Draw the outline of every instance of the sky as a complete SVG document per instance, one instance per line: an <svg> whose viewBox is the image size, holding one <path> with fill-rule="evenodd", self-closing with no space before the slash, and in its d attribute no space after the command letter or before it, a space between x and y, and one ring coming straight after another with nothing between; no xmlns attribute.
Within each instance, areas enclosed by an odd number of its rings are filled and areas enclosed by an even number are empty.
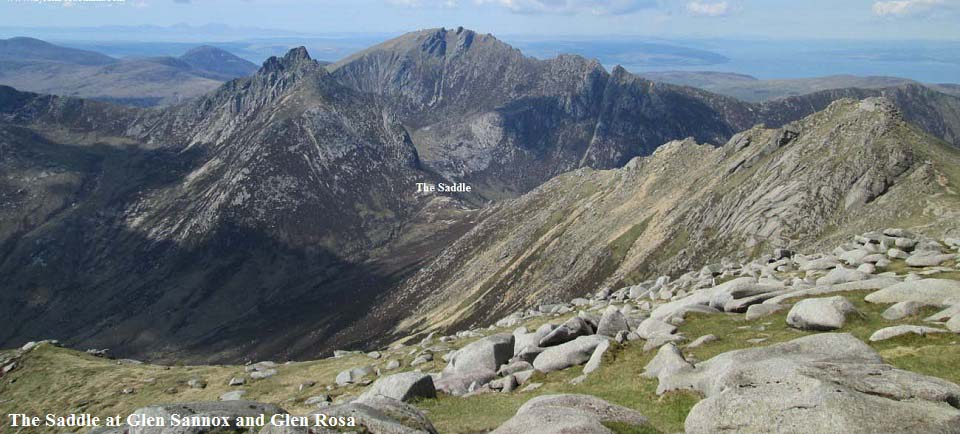
<svg viewBox="0 0 960 434"><path fill-rule="evenodd" d="M283 30L317 35L339 33L398 33L422 28L463 26L484 33L499 35L587 36L618 35L675 38L826 39L891 40L960 40L960 0L526 0L135 0L0 0L0 27L71 27L155 25L159 26L225 24L230 26Z"/></svg>

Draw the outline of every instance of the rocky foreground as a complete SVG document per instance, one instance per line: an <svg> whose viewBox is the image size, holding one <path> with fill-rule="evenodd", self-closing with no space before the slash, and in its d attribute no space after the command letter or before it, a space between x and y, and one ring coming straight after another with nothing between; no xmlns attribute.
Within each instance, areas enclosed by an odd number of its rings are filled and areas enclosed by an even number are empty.
<svg viewBox="0 0 960 434"><path fill-rule="evenodd" d="M960 433L960 372L955 365L960 327L960 239L935 240L899 228L860 235L829 253L805 255L779 249L743 265L725 261L673 278L666 276L614 291L605 287L592 296L515 312L487 328L466 330L447 336L429 335L413 345L400 344L366 353L338 351L334 358L313 362L287 363L260 362L242 367L158 367L129 360L111 361L124 376L117 384L140 384L115 390L97 390L82 398L88 409L110 400L148 403L134 412L143 415L243 416L257 414L323 414L327 417L354 416L363 428L265 427L254 431L262 433L354 432L389 433L486 432L499 433L560 433L661 432L671 428L660 411L686 399L690 404L677 406L684 431L694 433L737 432ZM56 406L75 391L46 389L35 377L67 370L81 377L91 365L41 366L42 353L53 350L49 342L30 344L2 356L4 381L0 389L2 411L28 405ZM159 396L153 396L142 374L159 375L180 369L195 369L193 377L180 377ZM126 428L95 432L182 433L207 432L196 428ZM178 398L204 396L217 392L219 400L168 404ZM103 350L72 356L87 363L105 356ZM323 366L323 374L304 382L304 370ZM75 381L97 381L95 375Z"/></svg>

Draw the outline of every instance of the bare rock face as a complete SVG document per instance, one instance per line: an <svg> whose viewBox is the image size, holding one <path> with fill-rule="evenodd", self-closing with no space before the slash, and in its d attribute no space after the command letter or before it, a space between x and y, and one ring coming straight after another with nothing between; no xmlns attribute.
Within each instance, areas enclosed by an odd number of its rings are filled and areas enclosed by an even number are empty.
<svg viewBox="0 0 960 434"><path fill-rule="evenodd" d="M658 372L662 383L668 385L657 392L690 388L707 396L694 406L685 422L685 432L696 433L736 432L749 433L782 432L849 432L860 433L883 432L899 433L920 432L953 433L960 427L960 411L957 407L960 387L947 381L897 369L885 364L874 350L850 334L816 334L768 347L733 351L719 355L695 366Z"/></svg>

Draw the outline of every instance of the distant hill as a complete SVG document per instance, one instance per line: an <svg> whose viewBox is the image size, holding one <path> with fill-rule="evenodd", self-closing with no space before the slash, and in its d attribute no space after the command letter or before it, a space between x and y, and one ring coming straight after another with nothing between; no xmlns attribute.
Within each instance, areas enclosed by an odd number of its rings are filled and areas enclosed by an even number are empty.
<svg viewBox="0 0 960 434"><path fill-rule="evenodd" d="M96 52L59 46L37 39L25 37L17 37L4 40L0 38L0 61L6 62L11 61L23 62L28 61L51 61L81 65L89 65L94 66L111 64L117 62L117 59Z"/></svg>
<svg viewBox="0 0 960 434"><path fill-rule="evenodd" d="M665 71L661 72L645 72L638 74L654 81L700 88L750 102L762 102L774 99L803 95L825 90L850 88L879 89L909 84L923 84L913 80L895 77L872 76L836 75L820 77L793 79L761 80L751 76L742 74L710 71ZM945 93L960 97L960 85L950 84L924 84L932 89Z"/></svg>
<svg viewBox="0 0 960 434"><path fill-rule="evenodd" d="M138 106L168 105L190 99L214 90L225 81L252 74L257 69L255 65L224 50L208 46L198 47L179 57L159 57L124 59L116 59L96 52L63 47L35 39L22 37L0 40L0 83L22 90L67 96L73 96Z"/></svg>
<svg viewBox="0 0 960 434"><path fill-rule="evenodd" d="M190 50L179 58L179 60L196 69L224 77L226 79L230 79L250 75L257 71L258 67L257 65L232 54L225 50L210 46L205 45Z"/></svg>

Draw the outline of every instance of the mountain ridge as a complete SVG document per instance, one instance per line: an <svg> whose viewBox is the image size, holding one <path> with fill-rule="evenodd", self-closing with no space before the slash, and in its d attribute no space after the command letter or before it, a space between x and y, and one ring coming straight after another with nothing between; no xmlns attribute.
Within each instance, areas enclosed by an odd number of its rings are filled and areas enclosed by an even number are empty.
<svg viewBox="0 0 960 434"><path fill-rule="evenodd" d="M391 328L415 309L426 289L449 276L431 260L448 247L445 258L460 250L469 260L481 239L476 236L512 197L543 190L542 183L564 173L623 166L639 155L668 155L662 143L691 136L718 143L736 136L738 125L752 126L762 116L785 125L845 94L829 93L767 105L763 114L755 106L704 91L652 82L615 67L609 74L596 63L576 56L508 64L519 52L493 39L447 30L417 33L394 44L407 46L406 54L372 49L346 69L329 68L313 60L302 46L265 62L254 76L232 80L202 98L160 109L131 109L80 99L30 94L0 86L0 146L15 158L5 162L13 176L0 185L6 215L0 228L0 275L12 286L1 303L18 322L0 341L34 338L53 327L68 344L115 348L117 352L158 359L229 360L278 354L291 358L314 357L334 347L392 340ZM949 106L926 93L903 93L904 118L932 109L930 128L950 126L939 110ZM479 194L433 196L415 193L415 183L455 182L473 183ZM698 173L696 166L712 154L707 145L692 148L681 173ZM484 95L485 87L470 87L470 74L482 74L501 89ZM608 274L603 263L596 273L570 273L570 278L593 284ZM81 300L95 302L104 309L79 312L72 306ZM572 182L570 195L591 193L591 186ZM535 216L545 223L584 213ZM515 266L528 269L538 257L526 254ZM488 70L474 68L477 59L496 58L506 52L506 60L481 62ZM356 88L379 83L389 85L376 93ZM492 277L508 288L513 272ZM420 112L403 112L409 94ZM614 232L628 235L642 220ZM395 298L395 290L405 284L407 298ZM505 226L523 223L524 218L504 219ZM540 229L520 226L530 237ZM434 278L424 279L425 270L436 271ZM543 206L569 203L550 199ZM759 132L764 143L775 140Z"/></svg>
<svg viewBox="0 0 960 434"><path fill-rule="evenodd" d="M815 246L890 222L919 226L931 232L955 231L954 220L960 213L960 198L955 187L960 180L959 151L907 124L893 104L886 99L840 100L821 112L779 129L753 128L736 135L721 149L684 139L666 144L648 157L639 157L620 170L581 169L559 176L525 195L487 209L480 223L434 261L404 283L393 303L408 306L410 298L418 300L417 314L401 322L397 334L488 324L500 316L529 305L584 296L583 288L616 288L702 264L777 247L796 248Z"/></svg>
<svg viewBox="0 0 960 434"><path fill-rule="evenodd" d="M665 141L691 136L702 142L723 143L732 135L760 123L776 127L823 109L835 98L891 95L910 120L955 144L960 130L960 99L921 89L905 91L843 89L755 104L693 88L650 81L617 67L608 73L597 61L570 54L544 60L532 59L490 35L480 35L465 28L415 31L360 52L327 67L338 80L351 88L380 95L402 118L427 166L451 179L461 179L476 185L484 196L493 199L515 197L558 174L578 167L617 168L636 156L648 155Z"/></svg>
<svg viewBox="0 0 960 434"><path fill-rule="evenodd" d="M0 41L0 84L9 85L25 91L81 97L142 107L172 104L197 97L214 89L227 80L252 74L257 69L255 65L221 49L207 46L197 47L179 57L128 58L118 59L94 52L63 47L30 38L13 38Z"/></svg>

